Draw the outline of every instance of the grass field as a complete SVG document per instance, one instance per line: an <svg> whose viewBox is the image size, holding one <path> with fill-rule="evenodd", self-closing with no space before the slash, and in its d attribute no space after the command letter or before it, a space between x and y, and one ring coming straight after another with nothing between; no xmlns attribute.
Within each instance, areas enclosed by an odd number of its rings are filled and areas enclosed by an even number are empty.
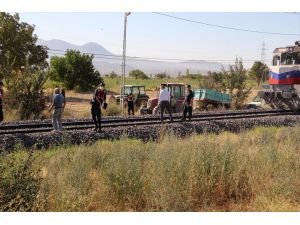
<svg viewBox="0 0 300 225"><path fill-rule="evenodd" d="M188 138L180 140L176 139L171 135L165 137L158 143L151 142L145 143L135 140L124 138L118 141L101 141L91 146L63 147L28 153L22 150L0 158L0 210L5 211L300 211L300 138L300 126L292 128L259 128L239 134L225 133L218 135L209 134L205 135L193 135Z"/></svg>
<svg viewBox="0 0 300 225"><path fill-rule="evenodd" d="M126 78L125 83L128 84L141 84L145 85L147 91L153 90L157 90L158 89L160 84L163 83L170 83L174 82L179 83L189 84L191 85L193 89L201 87L200 86L199 80L195 79L179 78L175 78L155 79L144 79ZM107 89L117 93L121 92L120 91L120 78L104 78L104 81ZM257 87L257 85L256 81L252 80L247 80L246 82L246 86L247 88L251 88L255 90L259 89L259 87Z"/></svg>
<svg viewBox="0 0 300 225"><path fill-rule="evenodd" d="M176 78L156 79L140 79L130 78L126 78L125 83L128 84L140 84L145 85L147 91L152 90L158 90L159 87L161 83L170 83L174 82L181 83L186 83L190 84L195 88L199 86L199 81L191 79L180 79ZM120 92L120 78L104 78L104 81L106 85L107 89L117 93Z"/></svg>

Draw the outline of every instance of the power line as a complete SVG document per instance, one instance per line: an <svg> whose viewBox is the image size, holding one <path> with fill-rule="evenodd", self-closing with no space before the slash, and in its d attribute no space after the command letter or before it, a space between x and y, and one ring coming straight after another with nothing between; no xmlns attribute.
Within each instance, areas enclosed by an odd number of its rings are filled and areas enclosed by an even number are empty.
<svg viewBox="0 0 300 225"><path fill-rule="evenodd" d="M184 21L189 22L200 24L208 26L210 26L225 29L229 29L231 30L247 32L256 33L264 34L277 35L298 36L300 35L300 34L287 33L283 33L271 32L261 31L255 30L245 29L230 27L219 25L207 23L202 22L193 20L187 19L180 17L170 15L162 13L156 12L152 12L155 14L157 14L163 16L169 17L175 19Z"/></svg>
<svg viewBox="0 0 300 225"><path fill-rule="evenodd" d="M176 61L190 63L205 63L209 61L210 62L231 62L236 60L234 59L193 59L173 58L158 58L150 57L130 56L126 56L127 59L131 61L148 61L152 60L152 62L157 62ZM93 53L83 52L83 54L85 54L94 55L96 59L108 59L121 60L122 56L115 55L109 54L105 54ZM48 49L52 55L53 54L63 55L68 51L62 50L52 49ZM246 59L242 61L245 62L251 62L258 61L255 59Z"/></svg>

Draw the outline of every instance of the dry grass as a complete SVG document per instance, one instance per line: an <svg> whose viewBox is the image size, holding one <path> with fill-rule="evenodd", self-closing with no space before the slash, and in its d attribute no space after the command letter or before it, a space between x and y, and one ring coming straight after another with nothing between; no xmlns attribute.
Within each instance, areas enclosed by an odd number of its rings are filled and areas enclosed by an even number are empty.
<svg viewBox="0 0 300 225"><path fill-rule="evenodd" d="M300 182L299 178L300 172L299 150L300 142L300 127L293 128L260 128L239 134L225 133L218 135L194 135L184 140L176 140L172 135L166 136L158 143L150 142L146 143L125 138L119 141L102 141L90 146L83 146L59 148L35 153L36 160L32 168L38 170L42 179L38 195L34 196L35 206L33 210L48 211L300 211ZM10 159L10 168L15 165L11 162L12 155L18 154L23 156L29 153L22 152L12 154L1 159L2 163ZM20 163L16 159L15 164Z"/></svg>

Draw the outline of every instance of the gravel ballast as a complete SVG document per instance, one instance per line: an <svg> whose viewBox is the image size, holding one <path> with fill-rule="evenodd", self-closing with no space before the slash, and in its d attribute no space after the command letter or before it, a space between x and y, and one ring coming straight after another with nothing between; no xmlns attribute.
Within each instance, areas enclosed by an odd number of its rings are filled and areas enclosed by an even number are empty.
<svg viewBox="0 0 300 225"><path fill-rule="evenodd" d="M289 116L268 117L240 119L227 119L216 121L187 122L166 124L125 127L108 128L104 128L101 133L97 133L91 130L83 130L65 131L61 134L51 132L47 133L19 134L13 134L1 135L0 140L0 155L2 155L25 148L25 149L32 150L45 149L61 145L68 145L91 144L99 140L110 139L108 140L119 139L122 137L135 138L145 141L156 141L160 139L162 135L169 134L173 134L177 137L183 138L194 133L200 134L203 133L219 133L223 131L238 132L250 129L259 126L294 126L300 123L300 116L289 115Z"/></svg>

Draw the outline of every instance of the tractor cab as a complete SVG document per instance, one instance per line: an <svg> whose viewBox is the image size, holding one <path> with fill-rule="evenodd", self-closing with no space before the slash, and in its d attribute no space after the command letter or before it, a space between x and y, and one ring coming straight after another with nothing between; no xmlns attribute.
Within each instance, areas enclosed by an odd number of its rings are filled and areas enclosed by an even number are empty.
<svg viewBox="0 0 300 225"><path fill-rule="evenodd" d="M122 97L125 103L127 97L131 92L134 96L135 101L135 105L139 107L140 106L147 103L149 97L146 93L145 89L145 85L124 85L122 88L121 94L122 93L124 94L120 95L117 95L113 96L113 97L119 105L121 99Z"/></svg>

